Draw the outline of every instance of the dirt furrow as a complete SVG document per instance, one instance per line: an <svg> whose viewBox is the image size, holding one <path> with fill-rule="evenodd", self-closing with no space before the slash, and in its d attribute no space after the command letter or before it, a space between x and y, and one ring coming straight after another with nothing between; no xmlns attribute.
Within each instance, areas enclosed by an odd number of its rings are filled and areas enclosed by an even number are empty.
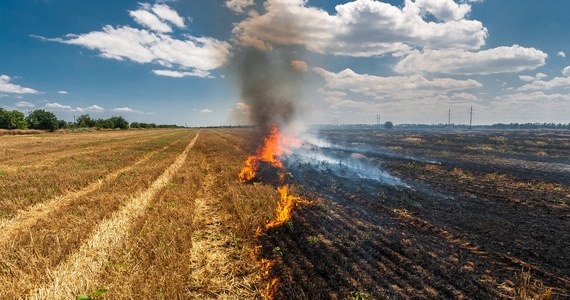
<svg viewBox="0 0 570 300"><path fill-rule="evenodd" d="M177 157L175 161L153 182L149 188L132 199L110 218L102 221L88 240L71 256L54 270L48 273L50 283L44 286L38 287L31 295L31 299L68 299L89 288L92 280L103 270L103 266L107 261L110 251L116 247L126 236L133 221L142 215L151 201L162 188L168 183L183 164L190 150L194 145L199 136L198 132L195 137Z"/></svg>

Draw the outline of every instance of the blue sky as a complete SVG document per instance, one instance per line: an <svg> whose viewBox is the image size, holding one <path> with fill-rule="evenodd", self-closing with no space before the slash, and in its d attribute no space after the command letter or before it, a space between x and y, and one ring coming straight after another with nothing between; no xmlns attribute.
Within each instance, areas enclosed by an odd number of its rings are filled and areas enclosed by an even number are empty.
<svg viewBox="0 0 570 300"><path fill-rule="evenodd" d="M69 121L85 112L98 119L121 114L129 120L195 126L247 123L248 103L241 98L235 65L243 48L255 48L270 53L280 50L290 52L291 65L302 78L299 120L305 123L331 123L334 116L344 123L375 123L377 114L396 123L447 123L448 108L452 110L452 123L468 123L468 110L473 106L475 124L489 124L501 122L570 122L570 38L570 1L496 0L469 1L437 0L378 1L366 0L345 1L313 0L249 0L205 1L201 0L151 1L0 0L0 108L24 110L46 109Z"/></svg>

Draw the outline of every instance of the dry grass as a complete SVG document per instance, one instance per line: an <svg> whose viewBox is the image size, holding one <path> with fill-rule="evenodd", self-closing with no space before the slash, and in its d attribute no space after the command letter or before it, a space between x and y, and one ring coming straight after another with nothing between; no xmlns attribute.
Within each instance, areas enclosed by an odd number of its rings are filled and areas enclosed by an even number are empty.
<svg viewBox="0 0 570 300"><path fill-rule="evenodd" d="M174 145L153 155L151 160L144 164L135 166L128 172L122 173L114 180L104 185L94 192L88 193L83 197L76 198L39 219L33 225L23 229L6 244L0 246L0 289L12 298L27 294L38 285L47 284L48 280L47 274L71 255L76 252L94 231L97 225L101 220L110 218L116 211L133 197L149 188L158 177L174 160L176 156L180 154L188 142L189 134L187 138L182 139Z"/></svg>
<svg viewBox="0 0 570 300"><path fill-rule="evenodd" d="M17 130L19 129L14 130L0 129L0 136L5 135L24 135L39 134L44 133L47 131L37 130Z"/></svg>
<svg viewBox="0 0 570 300"><path fill-rule="evenodd" d="M146 209L157 193L166 186L184 162L188 153L193 146L199 134L188 144L182 153L177 156L175 161L153 182L149 188L132 199L119 211L110 218L101 222L89 240L76 252L68 259L57 267L54 272L49 273L51 283L36 290L32 295L32 299L69 299L83 291L88 291L97 289L93 285L93 280L102 270L108 259L109 253L121 241L127 237L128 229L134 220L144 214Z"/></svg>
<svg viewBox="0 0 570 300"><path fill-rule="evenodd" d="M541 281L531 279L530 271L525 271L523 268L520 273L517 274L517 285L515 289L515 300L548 300L552 299L552 289L544 286Z"/></svg>
<svg viewBox="0 0 570 300"><path fill-rule="evenodd" d="M135 143L130 140L124 141L124 145L115 149L110 149L103 147L98 151L88 154L72 155L55 160L53 164L48 166L10 170L2 169L6 166L0 165L0 169L4 175L0 177L0 219L14 217L17 211L21 210L33 205L48 201L55 198L64 197L70 193L78 192L108 175L111 172L130 166L143 157L150 151L159 149L183 137L185 133L181 131L173 135L168 135L149 138L141 141L139 136ZM61 153L76 152L76 148L69 147L67 151L62 149ZM82 135L76 138L82 139ZM58 148L59 144L53 146ZM8 162L16 164L19 162Z"/></svg>
<svg viewBox="0 0 570 300"><path fill-rule="evenodd" d="M67 299L102 288L109 289L103 298L114 299L261 299L258 273L261 267L252 255L255 231L271 219L279 196L272 186L241 184L236 177L251 148L247 141L252 135L248 129L223 130L203 130L191 151L187 146L196 132L187 130L139 131L135 134L122 132L54 134L47 134L40 137L14 137L1 147L12 157L0 162L0 183L11 190L0 190L7 197L0 202L0 211L6 212L1 226L0 238L0 298L12 299L23 298ZM30 157L52 153L61 153L52 161L37 159L20 168L28 172L27 177L13 177L20 172L3 171L1 166L20 161L26 163L26 159L11 154L14 149L21 149ZM26 193L17 190L17 185L7 185L17 178L28 183L19 183ZM41 145L42 150L28 148L35 144ZM99 146L106 151L90 152ZM69 183L73 176L79 178L77 182ZM96 139L85 141L92 134ZM63 141L52 140L56 135ZM76 161L79 152L82 160Z"/></svg>

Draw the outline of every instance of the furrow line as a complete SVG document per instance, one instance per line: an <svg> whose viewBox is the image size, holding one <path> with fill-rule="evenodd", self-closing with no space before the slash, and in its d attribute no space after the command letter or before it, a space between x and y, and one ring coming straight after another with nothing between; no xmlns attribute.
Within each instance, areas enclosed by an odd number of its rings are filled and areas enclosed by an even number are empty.
<svg viewBox="0 0 570 300"><path fill-rule="evenodd" d="M114 214L110 219L103 220L89 239L71 256L54 270L48 271L51 283L38 288L30 295L30 299L69 299L88 289L91 283L103 269L111 250L118 246L123 239L127 238L129 225L130 227L134 220L143 214L150 203L160 190L168 183L183 164L199 136L199 132L176 159L152 184L148 189L134 197L119 211Z"/></svg>
<svg viewBox="0 0 570 300"><path fill-rule="evenodd" d="M19 232L34 225L40 219L46 216L50 213L74 200L100 189L104 184L113 180L123 173L127 172L135 167L148 161L155 154L165 150L175 144L176 141L159 149L146 153L137 161L133 164L110 173L106 177L93 182L84 188L80 190L56 197L46 202L39 203L19 213L11 219L5 220L0 220L0 247L6 243Z"/></svg>

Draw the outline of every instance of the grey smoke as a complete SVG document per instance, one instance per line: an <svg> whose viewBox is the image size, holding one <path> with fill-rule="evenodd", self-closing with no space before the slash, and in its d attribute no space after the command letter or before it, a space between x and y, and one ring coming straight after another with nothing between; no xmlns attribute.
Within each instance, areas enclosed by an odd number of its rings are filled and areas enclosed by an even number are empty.
<svg viewBox="0 0 570 300"><path fill-rule="evenodd" d="M300 96L299 91L299 87L302 80L303 74L294 70L291 66L292 55L281 49L275 49L269 52L251 48L242 49L240 64L238 66L239 78L241 89L241 97L249 107L249 114L250 122L261 130L262 133L267 133L273 125L283 127L291 123L297 113L297 109Z"/></svg>

